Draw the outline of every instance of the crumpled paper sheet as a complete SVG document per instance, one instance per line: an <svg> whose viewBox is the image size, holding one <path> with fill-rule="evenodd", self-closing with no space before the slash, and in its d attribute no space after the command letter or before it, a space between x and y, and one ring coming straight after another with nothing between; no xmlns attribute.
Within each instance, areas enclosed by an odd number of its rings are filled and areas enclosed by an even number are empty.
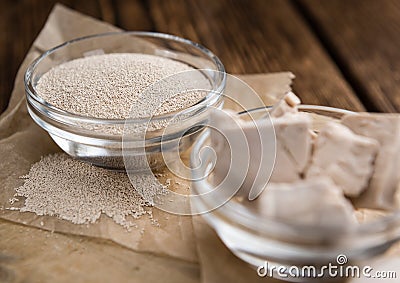
<svg viewBox="0 0 400 283"><path fill-rule="evenodd" d="M60 151L47 133L34 123L27 112L24 89L23 78L24 73L30 63L44 51L66 41L80 36L118 30L118 28L78 13L61 5L56 5L49 17L43 29L29 51L18 73L8 109L0 117L0 208L10 207L9 199L13 197L15 188L22 185L23 181L19 177L28 173L32 164L40 160L41 156ZM173 258L191 263L198 263L198 258L194 231L191 217L171 215L153 208L153 216L158 220L160 227L155 227L147 217L143 216L136 221L138 228L128 232L122 227L116 224L108 217L102 216L100 220L94 224L88 225L76 225L55 217L43 216L37 216L32 213L25 213L1 209L0 218L52 231L107 239L136 251L162 256L166 258ZM275 74L261 74L240 76L243 80L248 81L257 92L267 98L264 103L274 103L278 97L290 89L291 80L293 75L289 73L279 73ZM139 232L144 228L144 234Z"/></svg>
<svg viewBox="0 0 400 283"><path fill-rule="evenodd" d="M271 278L258 276L256 270L251 267L232 254L229 250L218 237L214 230L207 224L201 216L193 216L193 224L195 231L197 241L201 274L201 282L205 283L234 282L264 282L273 283L284 282L279 280Z"/></svg>
<svg viewBox="0 0 400 283"><path fill-rule="evenodd" d="M141 283L146 282L181 283L200 283L200 268L198 264L170 257L143 252L134 251L112 242L103 239L56 233L28 226L17 225L8 221L0 219L0 282L5 283L27 282L34 283L97 283L122 282Z"/></svg>
<svg viewBox="0 0 400 283"><path fill-rule="evenodd" d="M18 73L8 109L0 116L0 181L1 185L0 198L0 206L5 207L10 207L9 200L14 195L14 189L24 183L19 177L28 173L30 167L43 156L60 150L51 139L47 133L34 123L27 113L23 80L23 75L28 65L45 50L71 39L85 35L119 30L112 26L83 15L57 4L53 10L40 34L33 44ZM165 255L192 262L197 262L197 256L191 219L190 217L171 215L166 220L166 213L153 209L154 218L158 220L160 227L153 225L147 216L143 216L135 222L139 228L132 228L132 232L127 232L125 228L114 223L110 218L102 216L97 223L90 225L75 225L69 222L53 217L39 217L32 213L21 213L17 211L1 210L0 217L21 223L53 231L110 239L131 249ZM144 229L144 234L139 232Z"/></svg>

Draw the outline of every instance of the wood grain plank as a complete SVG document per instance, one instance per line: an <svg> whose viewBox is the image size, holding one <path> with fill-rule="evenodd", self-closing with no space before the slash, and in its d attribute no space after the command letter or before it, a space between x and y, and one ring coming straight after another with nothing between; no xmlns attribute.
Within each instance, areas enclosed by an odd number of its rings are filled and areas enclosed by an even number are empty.
<svg viewBox="0 0 400 283"><path fill-rule="evenodd" d="M0 17L0 25L1 29L0 36L0 62L2 67L0 69L0 114L7 106L11 91L11 86L17 71L14 63L13 65L13 57L14 51L10 43L12 44L9 39L12 39L12 35L13 31L9 27L12 21L12 17L16 14L16 3L11 0L7 1L3 1L1 6L2 6Z"/></svg>
<svg viewBox="0 0 400 283"><path fill-rule="evenodd" d="M0 36L0 61L2 68L0 68L0 114L7 106L8 102L13 86L16 73L25 55L45 23L47 17L55 3L59 2L76 10L94 17L108 21L113 23L114 15L114 9L106 2L110 0L101 0L100 4L97 0L87 0L83 1L77 0L64 0L60 1L52 0L22 0L18 1L10 0L1 1L1 6L0 25L1 29Z"/></svg>
<svg viewBox="0 0 400 283"><path fill-rule="evenodd" d="M294 8L289 1L276 0L234 1L222 0L218 1L150 0L149 4L151 15L157 31L175 34L203 44L219 56L230 73L255 73L262 72L293 71L297 77L294 88L305 103L327 105L355 110L363 110L363 106L317 39L309 29L303 19Z"/></svg>
<svg viewBox="0 0 400 283"><path fill-rule="evenodd" d="M139 30L155 30L179 35L204 44L214 51L224 62L229 73L245 73L268 72L287 70L293 71L297 76L295 89L306 103L322 104L357 110L364 108L354 95L351 89L312 33L309 30L302 19L288 1L273 0L263 1L205 1L159 0L141 1L117 1L114 6L109 0L90 1L63 0L62 3L79 11L98 18L105 18L110 22L119 20L121 28ZM8 1L15 5L5 22L10 23L17 13L27 15L23 21L18 22L11 41L14 46L3 51L2 58L9 58L12 70L11 75L3 73L1 77L2 94L10 93L15 72L27 50L38 33L55 1L47 0L26 0L18 2ZM115 7L118 11L117 18L111 10ZM7 102L7 98L1 100Z"/></svg>
<svg viewBox="0 0 400 283"><path fill-rule="evenodd" d="M309 1L300 1L306 16L318 28L317 32L321 35L327 46L330 46L331 51L351 83L357 91L362 101L372 110L386 112L400 112L400 106L400 40L399 36L400 30L400 2L395 0L350 0L341 0L331 1L315 0Z"/></svg>
<svg viewBox="0 0 400 283"><path fill-rule="evenodd" d="M98 0L101 13L101 18L105 21L114 25L116 24L116 12L114 8L113 1L111 0Z"/></svg>
<svg viewBox="0 0 400 283"><path fill-rule="evenodd" d="M148 8L146 6L146 2L138 0L133 0L129 1L123 0L116 0L115 5L117 17L117 25L126 30L149 31L153 31L153 24L148 12Z"/></svg>
<svg viewBox="0 0 400 283"><path fill-rule="evenodd" d="M3 67L0 72L0 113L4 110L7 105L13 86L16 73L27 51L43 25L51 8L45 1L26 0L22 1L2 1L2 14L0 18L2 30L0 38L1 45L0 50L0 59Z"/></svg>

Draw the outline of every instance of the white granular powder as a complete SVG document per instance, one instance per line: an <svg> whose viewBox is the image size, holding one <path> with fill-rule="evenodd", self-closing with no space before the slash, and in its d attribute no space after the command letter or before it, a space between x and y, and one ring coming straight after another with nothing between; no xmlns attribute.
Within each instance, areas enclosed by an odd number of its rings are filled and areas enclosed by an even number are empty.
<svg viewBox="0 0 400 283"><path fill-rule="evenodd" d="M102 213L110 217L117 223L127 228L135 226L134 222L127 220L127 216L138 218L145 214L150 214L149 205L134 189L128 177L125 173L106 170L74 159L63 153L58 153L44 157L31 167L28 175L23 177L26 181L22 186L16 189L15 197L25 197L24 207L18 209L22 212L32 212L39 215L57 216L62 219L70 221L76 224L82 224L93 223L100 218ZM167 193L166 187L149 188L153 193L163 195Z"/></svg>
<svg viewBox="0 0 400 283"><path fill-rule="evenodd" d="M109 119L125 119L132 116L131 107L138 98L138 96L155 83L172 75L185 71L194 70L189 65L170 59L152 55L129 53L110 54L98 55L72 60L51 69L40 78L36 87L38 94L47 102L60 109L84 116ZM174 97L169 101L165 101L164 105L155 114L164 114L187 108L197 103L205 96L204 92L192 92ZM140 97L141 108L151 104L153 98ZM143 113L143 109L132 109Z"/></svg>

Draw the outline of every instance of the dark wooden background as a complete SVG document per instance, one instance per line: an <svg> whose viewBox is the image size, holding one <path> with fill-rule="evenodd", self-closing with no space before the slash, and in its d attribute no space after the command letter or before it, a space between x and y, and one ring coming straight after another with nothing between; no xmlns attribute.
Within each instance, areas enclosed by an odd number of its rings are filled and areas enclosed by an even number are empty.
<svg viewBox="0 0 400 283"><path fill-rule="evenodd" d="M111 23L127 30L137 30L156 31L174 34L202 43L220 57L229 73L250 73L284 71L292 71L297 77L294 87L305 103L320 104L356 110L363 110L387 112L400 112L400 1L393 0L246 0L63 0L59 2L76 10ZM7 105L17 70L31 44L41 29L55 1L47 0L0 0L0 21L1 25L0 42L0 114Z"/></svg>

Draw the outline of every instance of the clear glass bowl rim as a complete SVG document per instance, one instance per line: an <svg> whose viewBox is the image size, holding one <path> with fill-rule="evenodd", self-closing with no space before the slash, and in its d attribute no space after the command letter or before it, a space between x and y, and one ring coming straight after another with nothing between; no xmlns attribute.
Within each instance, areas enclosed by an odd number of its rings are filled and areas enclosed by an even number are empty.
<svg viewBox="0 0 400 283"><path fill-rule="evenodd" d="M69 112L61 109L47 102L38 95L33 85L32 78L32 74L43 59L62 48L77 42L102 37L124 35L131 35L141 37L146 37L169 40L188 45L195 48L213 61L217 68L218 69L214 71L219 73L218 81L216 83L216 87L202 101L179 112L183 114L195 111L202 105L206 105L209 101L219 97L220 98L226 83L226 74L224 66L218 57L209 50L200 44L193 42L193 41L169 34L153 32L137 31L118 31L116 32L109 32L84 36L67 41L44 52L29 65L24 76L24 82L26 95L33 99L48 111L52 111L58 115L63 116L68 119L77 120L80 122L86 122L91 124L116 125L123 125L126 123L146 123L149 117L130 119L107 119L85 116ZM162 120L168 120L174 118L174 113L168 113L151 118L153 121Z"/></svg>

